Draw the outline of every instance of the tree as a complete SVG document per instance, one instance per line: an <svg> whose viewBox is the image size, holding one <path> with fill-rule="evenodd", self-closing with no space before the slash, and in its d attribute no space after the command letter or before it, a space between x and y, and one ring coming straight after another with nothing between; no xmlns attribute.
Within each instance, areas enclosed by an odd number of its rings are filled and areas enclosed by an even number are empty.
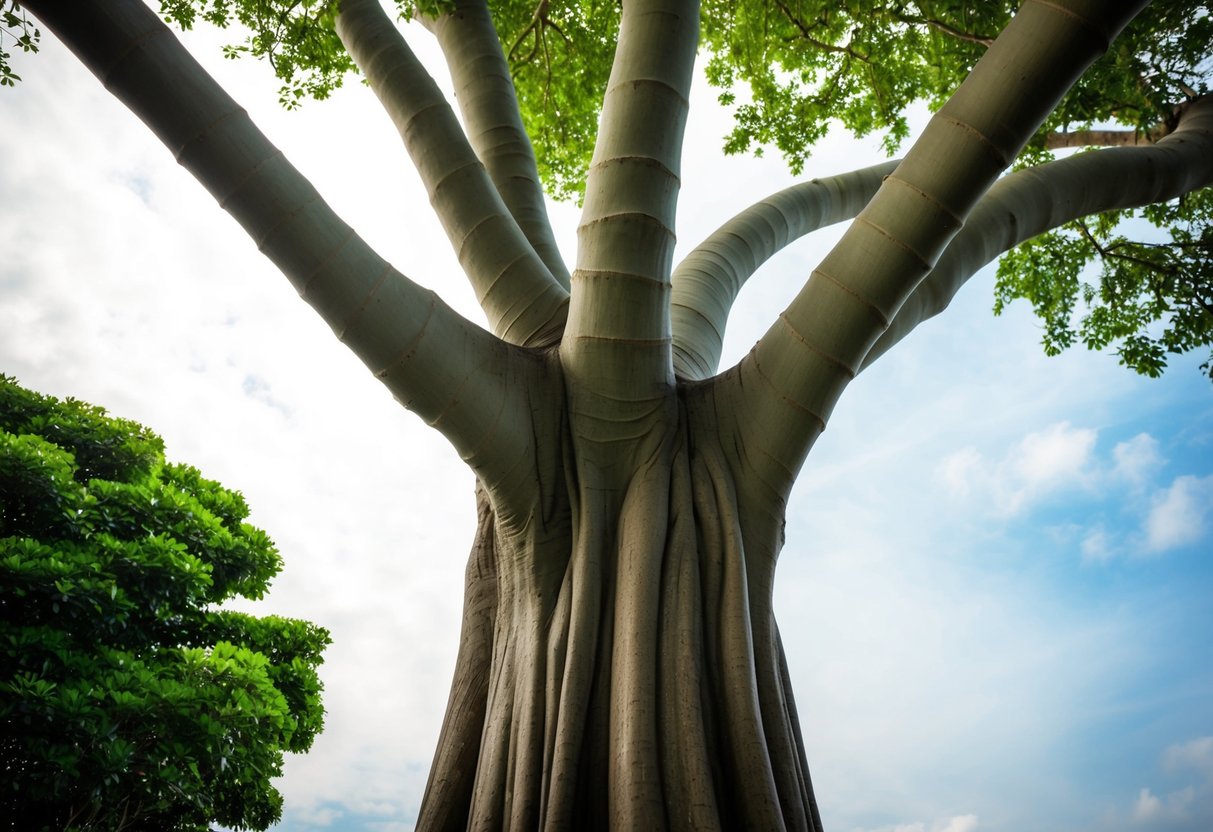
<svg viewBox="0 0 1213 832"><path fill-rule="evenodd" d="M0 745L5 773L3 815L26 830L131 829L206 830L212 821L237 828L265 829L281 815L281 797L270 781L281 772L283 752L306 752L323 723L317 670L329 634L307 622L212 608L232 598L260 598L283 564L267 535L243 521L249 510L240 494L205 479L192 467L165 463L162 440L142 427L80 402L37 395L0 376L0 653L3 657Z"/></svg>
<svg viewBox="0 0 1213 832"><path fill-rule="evenodd" d="M1036 37L1050 29L1030 6L986 56L858 224L783 319L738 367L712 378L712 331L689 315L667 321L669 235L677 142L646 148L648 163L626 143L678 136L680 109L651 106L658 84L616 83L607 97L599 159L588 179L580 258L566 312L558 265L543 260L543 229L513 232L510 216L526 227L537 187L498 208L486 179L471 183L445 174L460 171L475 179L476 165L429 157L420 163L501 340L495 340L460 321L433 298L380 267L348 266L345 258L369 257L263 144L254 175L283 189L286 208L273 220L243 198L257 187L227 188L223 170L203 175L257 239L400 398L441 429L466 456L484 486L481 533L471 561L464 651L427 804L427 819L501 816L529 826L541 814L557 826L576 810L626 826L684 819L661 806L694 807L754 826L812 824L813 807L768 602L782 510L791 480L838 396L874 341L912 287L906 277L930 266L964 214L1051 108L1093 49ZM667 90L685 89L695 38L683 29L680 49L653 49L642 38L658 16L624 8L617 71L639 79L636 54L669 58ZM421 147L471 159L450 129L407 123L410 114L445 121L441 108L407 99L420 85L384 92ZM980 140L948 118L995 114L1013 124L997 164L982 157ZM156 120L169 93L148 89L147 107L128 97L192 165L191 129ZM396 41L352 5L342 12L356 60L366 30L388 38L376 59L388 60ZM1040 69L1026 88L1009 89L1001 80L1017 76L1001 59ZM952 218L911 209L919 191L951 206ZM1107 176L1106 155L1086 173L1128 199L1124 181ZM169 76L132 65L106 78L118 90L125 72L142 81ZM368 293L353 300L337 284L362 276ZM1208 155L1204 146L1175 166L1190 174ZM444 17L434 28L470 26L476 15ZM711 287L682 277L694 305ZM729 298L719 311L678 303L720 324ZM655 242L616 246L610 235L632 222L625 239ZM945 166L930 158L943 141L955 141ZM675 384L672 353L680 353L680 375L700 382ZM911 249L924 256L918 265L896 260ZM91 39L87 61L108 63ZM607 789L594 789L601 770L611 771ZM1167 147L1200 143L1185 132ZM447 205L486 210L464 217ZM202 94L190 94L190 106L205 110ZM246 132L232 146L256 148ZM1016 39L1042 51L1017 53ZM480 760L475 784L466 758ZM197 119L217 124L218 109ZM197 82L194 69L175 77ZM907 330L921 312L900 321Z"/></svg>

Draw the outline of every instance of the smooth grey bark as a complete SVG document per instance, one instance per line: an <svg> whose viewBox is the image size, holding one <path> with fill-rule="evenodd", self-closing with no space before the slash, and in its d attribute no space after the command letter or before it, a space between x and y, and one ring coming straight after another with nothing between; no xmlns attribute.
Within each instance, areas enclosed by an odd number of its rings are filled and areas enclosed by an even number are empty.
<svg viewBox="0 0 1213 832"><path fill-rule="evenodd" d="M421 829L821 830L821 825L771 600L786 498L799 466L846 384L983 194L1084 66L1098 54L1138 6L1079 0L1029 2L869 203L858 185L825 213L833 216L867 202L856 224L747 359L725 374L710 377L711 347L701 323L677 324L672 258L681 146L698 29L694 0L624 0L620 38L589 178L565 323L547 327L564 291L536 217L527 218L534 183L509 196L509 165L480 165L498 147L483 129L469 143L400 39L369 4L351 0L342 13L341 32L412 150L455 245L475 254L462 260L498 336L470 324L374 255L330 209L138 0L28 0L25 4L155 131L390 389L451 441L478 476L478 532L467 568L463 632L449 705L418 825ZM730 247L759 261L810 219L806 208L776 197L765 231L744 221ZM722 331L730 299L710 311L709 281L735 281L748 267L739 260L727 271L704 265L678 304ZM680 340L700 355L700 380L677 379L674 356ZM512 122L513 111L471 102L469 122ZM451 56L460 54L454 21L430 20ZM502 80L475 81L462 66L454 73L462 89L487 90ZM506 256L475 234L481 226L498 229ZM510 156L523 152L513 124Z"/></svg>
<svg viewBox="0 0 1213 832"><path fill-rule="evenodd" d="M737 417L737 440L754 464L757 493L786 494L843 390L857 374L868 351L892 321L904 301L935 264L975 204L1018 153L1067 90L1145 4L1144 0L1111 3L1086 0L1063 3L1028 0L925 130L837 244L813 272L803 289L737 367L724 375L729 385L748 391Z"/></svg>
<svg viewBox="0 0 1213 832"><path fill-rule="evenodd" d="M468 137L510 212L537 253L566 291L571 277L553 236L532 146L523 125L511 74L485 0L457 0L453 13L422 21L435 35L449 67L457 101L467 128Z"/></svg>
<svg viewBox="0 0 1213 832"><path fill-rule="evenodd" d="M679 263L672 275L673 363L678 376L695 381L708 378L717 372L728 316L743 285L760 266L792 242L820 228L855 217L877 191L883 178L894 171L898 163L892 161L848 173L798 184L762 199L737 214L706 238Z"/></svg>
<svg viewBox="0 0 1213 832"><path fill-rule="evenodd" d="M494 333L511 343L530 346L548 346L559 341L567 313L568 293L543 262L511 214L480 159L473 150L441 91L415 56L377 0L342 0L336 20L337 32L394 123L426 187L432 205L443 225Z"/></svg>
<svg viewBox="0 0 1213 832"><path fill-rule="evenodd" d="M864 358L865 368L926 320L942 312L968 279L1003 253L1025 241L1078 218L1105 211L1139 207L1172 199L1213 184L1213 96L1206 96L1183 108L1178 125L1154 145L1115 147L1077 155L1014 173L996 183L975 209L938 263L907 299L888 328Z"/></svg>
<svg viewBox="0 0 1213 832"><path fill-rule="evenodd" d="M1173 199L1213 183L1213 97L1207 96L1184 103L1166 134L1149 141L1120 142L1115 146L1020 170L996 182L982 198L932 270L915 288L862 362L864 369L923 322L943 312L960 288L982 268L1018 244L1079 218L1106 211L1137 207ZM684 258L673 274L674 362L680 378L706 379L716 372L729 312L742 286L763 264L788 245L823 226L855 217L898 163L893 162L795 185L755 203L726 222Z"/></svg>

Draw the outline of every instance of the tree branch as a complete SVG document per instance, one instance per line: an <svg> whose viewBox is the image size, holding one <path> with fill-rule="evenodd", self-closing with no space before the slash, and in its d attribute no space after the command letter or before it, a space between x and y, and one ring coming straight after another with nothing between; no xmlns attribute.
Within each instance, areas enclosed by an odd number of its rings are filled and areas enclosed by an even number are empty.
<svg viewBox="0 0 1213 832"><path fill-rule="evenodd" d="M994 185L966 221L965 227L955 238L927 278L919 284L899 310L891 325L862 361L866 368L924 321L942 312L964 283L981 268L1020 243L1079 218L1099 212L1142 206L1172 199L1213 183L1213 96L1207 96L1186 107L1178 127L1154 146L1112 148L1073 156L1011 174Z"/></svg>
<svg viewBox="0 0 1213 832"><path fill-rule="evenodd" d="M569 274L555 240L548 216L533 150L523 124L510 71L486 3L482 0L457 0L455 10L424 22L434 34L447 60L456 92L456 98L472 145L509 210L527 239L553 275L567 291Z"/></svg>
<svg viewBox="0 0 1213 832"><path fill-rule="evenodd" d="M799 37L815 49L827 52L846 55L866 64L872 64L871 57L858 52L852 47L850 42L843 46L832 44L814 37L811 33L814 27L807 24L793 12L783 0L775 0L776 6L788 21L792 23L800 33Z"/></svg>
<svg viewBox="0 0 1213 832"><path fill-rule="evenodd" d="M489 320L493 331L508 342L528 346L548 346L559 340L567 312L567 292L553 276L524 235L473 150L445 98L376 0L342 0L337 20L337 32L394 123L422 179L434 207Z"/></svg>
<svg viewBox="0 0 1213 832"><path fill-rule="evenodd" d="M1046 134L1044 141L1045 148L1050 150L1068 148L1093 147L1129 147L1153 144L1169 132L1163 124L1156 129L1144 132L1133 130L1082 130L1054 132Z"/></svg>
<svg viewBox="0 0 1213 832"><path fill-rule="evenodd" d="M887 14L894 19L907 24L926 26L955 39L988 48L994 42L994 38L964 31L937 19L907 14L898 10L892 10Z"/></svg>
<svg viewBox="0 0 1213 832"><path fill-rule="evenodd" d="M79 0L70 4L49 0L26 0L24 4L101 80L105 87L137 115L232 216L308 302L399 400L446 436L472 468L491 483L513 476L519 460L531 455L530 398L542 375L531 353L511 347L458 315L433 293L407 279L381 258L333 212L311 185L259 131L242 108L202 69L149 7L138 0Z"/></svg>
<svg viewBox="0 0 1213 832"><path fill-rule="evenodd" d="M745 388L746 394L736 418L737 444L749 470L743 475L756 499L784 501L807 452L824 427L840 394L858 371L863 359L912 290L930 271L974 205L1014 157L1085 68L1098 57L1145 2L1138 0L1116 3L1083 0L1028 0L951 98L932 119L907 156L815 271L794 302L736 368L714 383Z"/></svg>
<svg viewBox="0 0 1213 832"><path fill-rule="evenodd" d="M678 264L673 273L671 309L673 333L673 359L676 372L686 379L706 379L715 373L719 363L724 334L731 308L744 283L769 259L791 243L820 228L852 218L866 205L884 178L896 168L896 160L840 175L798 184L770 196L744 209L713 232Z"/></svg>
<svg viewBox="0 0 1213 832"><path fill-rule="evenodd" d="M669 295L681 153L698 32L697 0L625 0L616 52L602 110L601 124L587 180L585 201L578 233L578 263L573 275L569 323L560 353L572 389L589 390L579 382L592 380L596 395L615 403L636 403L642 408L665 395L673 381L670 342Z"/></svg>

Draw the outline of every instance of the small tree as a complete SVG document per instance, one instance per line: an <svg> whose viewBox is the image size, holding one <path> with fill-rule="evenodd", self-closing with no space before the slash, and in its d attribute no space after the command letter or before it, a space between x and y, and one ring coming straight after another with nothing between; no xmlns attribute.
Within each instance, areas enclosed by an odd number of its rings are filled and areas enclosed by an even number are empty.
<svg viewBox="0 0 1213 832"><path fill-rule="evenodd" d="M282 772L283 751L305 752L322 726L321 685L316 672L329 633L311 623L213 608L233 597L261 598L282 562L267 534L243 522L249 510L241 495L204 478L192 467L165 463L162 440L134 422L108 417L104 410L73 400L61 401L22 389L11 379L0 375L0 767L3 779L0 813L25 830L93 829L205 830L211 821L238 828L264 829L280 816L282 799L269 780Z"/></svg>

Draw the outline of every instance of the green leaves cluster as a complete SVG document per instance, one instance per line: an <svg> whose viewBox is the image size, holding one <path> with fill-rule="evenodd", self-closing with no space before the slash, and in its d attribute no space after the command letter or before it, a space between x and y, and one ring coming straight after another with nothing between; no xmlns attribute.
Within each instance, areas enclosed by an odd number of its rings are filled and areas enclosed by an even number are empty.
<svg viewBox="0 0 1213 832"><path fill-rule="evenodd" d="M796 174L802 170L814 144L826 135L832 124L840 124L858 136L885 130L884 144L890 154L908 134L907 106L922 99L937 107L951 94L1006 23L1018 3L997 0L897 3L851 0L842 3L817 0L706 0L703 7L703 46L708 55L706 70L709 83L721 89L720 101L735 108L736 124L724 143L726 152L737 153L776 147Z"/></svg>
<svg viewBox="0 0 1213 832"><path fill-rule="evenodd" d="M307 98L325 99L342 84L346 74L357 71L335 31L333 23L337 10L337 0L161 0L161 14L169 21L188 31L199 19L222 28L238 23L247 34L244 41L223 47L225 56L231 59L247 56L267 59L281 83L278 100L286 109L296 109Z"/></svg>
<svg viewBox="0 0 1213 832"><path fill-rule="evenodd" d="M14 86L22 78L13 72L9 61L12 56L10 49L15 48L27 53L37 53L42 32L33 25L17 0L3 0L0 4L0 86Z"/></svg>
<svg viewBox="0 0 1213 832"><path fill-rule="evenodd" d="M1111 212L1072 223L1062 230L1033 239L1007 254L999 263L996 284L995 313L1000 313L1016 297L1028 300L1044 324L1043 345L1051 356L1079 342L1096 351L1112 346L1122 364L1146 376L1157 377L1165 370L1168 357L1199 349L1213 349L1213 189L1204 189L1179 200L1134 211ZM1147 242L1133 240L1124 234L1135 224L1139 227L1149 223L1158 229ZM1201 368L1213 379L1213 353Z"/></svg>
<svg viewBox="0 0 1213 832"><path fill-rule="evenodd" d="M907 107L920 100L937 109L953 93L1020 5L1006 0L915 0L911 2L859 0L837 3L820 0L704 0L703 25L708 81L721 89L720 101L735 108L736 122L724 148L732 153L777 148L795 172L801 171L814 145L836 124L859 136L884 130L883 144L891 154L908 134ZM1046 134L1110 123L1148 132L1172 116L1173 108L1208 84L1213 24L1206 1L1177 0L1148 6L1066 96L1039 131L1033 146L1043 147Z"/></svg>
<svg viewBox="0 0 1213 832"><path fill-rule="evenodd" d="M509 61L525 127L535 148L540 176L552 197L562 200L583 198L586 177L595 142L602 103L612 64L620 17L620 5L614 0L569 0L561 2L511 0L491 4L493 17Z"/></svg>
<svg viewBox="0 0 1213 832"><path fill-rule="evenodd" d="M1034 139L1032 147L1041 147L1048 134L1089 128L1094 125L1115 125L1152 135L1168 132L1174 125L1177 108L1190 99L1209 91L1213 73L1213 20L1207 0L1168 0L1149 4L1126 28L1107 51L1067 94L1059 106L1044 123Z"/></svg>
<svg viewBox="0 0 1213 832"><path fill-rule="evenodd" d="M0 375L0 767L0 815L18 821L21 829L92 829L205 830L212 821L235 828L264 829L281 815L281 798L269 780L281 773L283 751L305 752L322 726L321 686L316 671L329 634L311 623L272 617L258 618L214 607L229 598L261 598L282 563L268 536L244 522L249 509L240 495L204 478L193 468L165 463L162 440L142 427L75 400L60 401L25 390Z"/></svg>

